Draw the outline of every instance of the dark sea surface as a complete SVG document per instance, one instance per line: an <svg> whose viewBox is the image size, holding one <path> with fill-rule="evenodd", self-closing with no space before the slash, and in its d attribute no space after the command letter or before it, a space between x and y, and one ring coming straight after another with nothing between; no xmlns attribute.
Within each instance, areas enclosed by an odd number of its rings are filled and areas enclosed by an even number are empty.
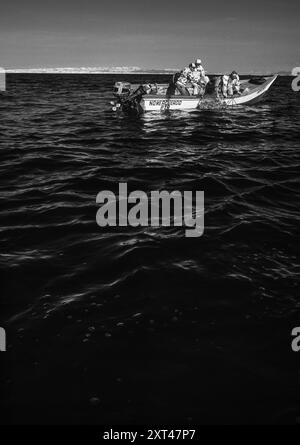
<svg viewBox="0 0 300 445"><path fill-rule="evenodd" d="M8 96L0 97L0 162L1 324L7 331L8 346L4 376L6 413L10 422L35 423L181 424L228 423L293 423L300 417L297 355L291 351L291 330L300 324L299 288L300 156L300 94L292 91L290 78L278 78L265 102L250 107L128 116L111 112L112 87L115 80L167 82L167 76L43 75L8 75ZM96 225L96 194L109 189L117 194L119 182L127 182L129 190L205 190L205 231L201 238L186 238L182 227L101 228Z"/></svg>

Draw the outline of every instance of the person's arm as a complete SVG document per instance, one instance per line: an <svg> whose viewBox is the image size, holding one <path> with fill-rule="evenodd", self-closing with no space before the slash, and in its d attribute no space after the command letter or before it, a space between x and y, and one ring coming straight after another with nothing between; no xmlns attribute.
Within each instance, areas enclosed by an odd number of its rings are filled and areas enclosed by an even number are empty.
<svg viewBox="0 0 300 445"><path fill-rule="evenodd" d="M188 81L192 83L193 83L194 79L193 78L193 74L190 70L187 74L187 76L186 76Z"/></svg>
<svg viewBox="0 0 300 445"><path fill-rule="evenodd" d="M236 79L234 83L234 89L237 94L240 94L240 83L239 79Z"/></svg>

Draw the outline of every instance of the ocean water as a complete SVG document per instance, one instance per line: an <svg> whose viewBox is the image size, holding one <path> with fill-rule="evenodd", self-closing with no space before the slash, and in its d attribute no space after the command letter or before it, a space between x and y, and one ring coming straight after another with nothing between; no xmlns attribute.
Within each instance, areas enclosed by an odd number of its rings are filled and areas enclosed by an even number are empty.
<svg viewBox="0 0 300 445"><path fill-rule="evenodd" d="M12 423L182 424L227 423L295 423L299 413L299 392L296 356L291 349L291 331L299 322L299 240L300 94L292 91L290 78L279 78L265 101L255 106L230 109L125 116L111 111L112 87L115 80L154 81L158 76L64 75L8 75L8 96L0 97L0 232L1 324L7 331L8 351L1 355L4 390L4 406L8 421ZM181 227L101 228L96 225L96 194L102 190L118 191L118 182L127 182L129 190L205 190L205 230L202 237L187 239ZM161 76L160 81L165 82L169 77Z"/></svg>

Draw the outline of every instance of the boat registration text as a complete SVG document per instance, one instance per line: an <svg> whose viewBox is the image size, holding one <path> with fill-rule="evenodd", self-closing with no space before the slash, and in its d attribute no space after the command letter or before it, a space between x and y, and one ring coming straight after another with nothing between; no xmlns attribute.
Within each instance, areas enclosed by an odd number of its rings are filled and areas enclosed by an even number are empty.
<svg viewBox="0 0 300 445"><path fill-rule="evenodd" d="M150 100L149 103L150 106L158 106L169 105L167 106L176 105L180 105L182 104L182 100L172 99L170 100L162 99L160 100Z"/></svg>

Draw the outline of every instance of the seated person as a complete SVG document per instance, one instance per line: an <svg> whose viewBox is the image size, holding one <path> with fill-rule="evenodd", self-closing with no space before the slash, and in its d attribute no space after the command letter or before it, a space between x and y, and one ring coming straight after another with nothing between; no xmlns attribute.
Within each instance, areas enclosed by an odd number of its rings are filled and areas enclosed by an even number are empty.
<svg viewBox="0 0 300 445"><path fill-rule="evenodd" d="M195 62L196 70L195 68L196 75L193 76L197 78L198 89L197 93L195 92L193 93L203 96L205 95L207 85L210 81L208 75L207 77L204 69L205 68L203 68L201 59L196 59Z"/></svg>
<svg viewBox="0 0 300 445"><path fill-rule="evenodd" d="M202 78L203 77L206 75L205 72L204 68L203 68L201 59L196 59L195 62L196 70L200 72Z"/></svg>
<svg viewBox="0 0 300 445"><path fill-rule="evenodd" d="M220 95L224 98L231 97L235 94L241 95L240 88L240 82L238 72L234 71L229 75L223 75L217 78L215 85L215 90L218 98Z"/></svg>
<svg viewBox="0 0 300 445"><path fill-rule="evenodd" d="M240 88L240 79L238 73L235 71L233 71L230 75L229 77L228 90L227 92L228 96L232 96L235 94L241 95Z"/></svg>
<svg viewBox="0 0 300 445"><path fill-rule="evenodd" d="M187 87L191 83L192 75L195 70L195 65L196 64L192 63L189 65L190 66L185 68L181 71L175 84L181 95L190 95L189 91Z"/></svg>
<svg viewBox="0 0 300 445"><path fill-rule="evenodd" d="M209 79L207 76L203 75L203 72L196 70L195 70L190 74L191 83L194 89L193 94L198 96L198 95L203 97L206 91L206 87L209 81Z"/></svg>

